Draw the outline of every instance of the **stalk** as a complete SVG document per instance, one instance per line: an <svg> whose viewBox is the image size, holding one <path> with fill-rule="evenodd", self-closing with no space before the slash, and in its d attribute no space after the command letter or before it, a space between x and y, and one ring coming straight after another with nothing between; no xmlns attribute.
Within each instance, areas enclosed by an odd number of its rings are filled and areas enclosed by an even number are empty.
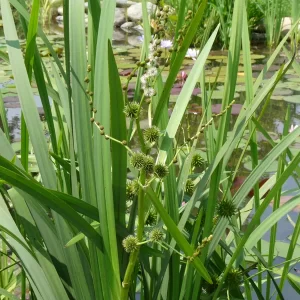
<svg viewBox="0 0 300 300"><path fill-rule="evenodd" d="M132 252L130 256L129 261L122 284L121 291L121 300L127 300L128 298L128 294L130 286L130 283L132 279L132 275L139 255L139 247L136 251ZM139 190L138 201L138 216L137 237L140 243L141 241L142 243L144 228L144 203L145 193L143 187L140 186ZM140 178L140 182L143 186L145 183L146 175L145 171L141 171Z"/></svg>
<svg viewBox="0 0 300 300"><path fill-rule="evenodd" d="M138 202L138 216L137 237L139 242L141 243L143 239L143 235L145 223L145 208L144 204L145 192L143 188L145 184L146 178L146 173L143 169L140 174L140 182L141 186L139 187ZM129 261L122 284L121 289L121 300L128 300L128 294L133 273L138 259L139 253L139 246L136 251L132 252L130 256ZM145 152L145 143L142 132L140 126L140 119L139 116L136 120L136 125L142 152ZM145 97L144 98L144 94L141 100L138 114L139 115L141 108L143 102Z"/></svg>

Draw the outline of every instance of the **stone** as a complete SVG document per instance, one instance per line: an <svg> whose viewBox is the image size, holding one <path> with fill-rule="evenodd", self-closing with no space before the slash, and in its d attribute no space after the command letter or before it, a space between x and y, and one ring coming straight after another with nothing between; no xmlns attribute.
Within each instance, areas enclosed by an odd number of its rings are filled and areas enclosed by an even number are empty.
<svg viewBox="0 0 300 300"><path fill-rule="evenodd" d="M63 16L59 15L55 17L57 23L59 24L63 22Z"/></svg>
<svg viewBox="0 0 300 300"><path fill-rule="evenodd" d="M135 26L135 23L133 22L126 22L120 26L122 29L127 28L131 28Z"/></svg>
<svg viewBox="0 0 300 300"><path fill-rule="evenodd" d="M143 42L142 38L140 37L142 36L134 35L129 35L128 38L128 44L129 44L136 47L136 46L140 46Z"/></svg>
<svg viewBox="0 0 300 300"><path fill-rule="evenodd" d="M130 6L127 11L127 15L130 20L134 21L138 21L142 20L142 3L137 3ZM148 15L153 15L155 12L157 6L156 5L149 2L147 2L147 9Z"/></svg>
<svg viewBox="0 0 300 300"><path fill-rule="evenodd" d="M57 8L57 11L58 15L63 15L63 7L61 6Z"/></svg>
<svg viewBox="0 0 300 300"><path fill-rule="evenodd" d="M133 29L141 33L145 32L143 31L143 27L141 25L137 25L133 27Z"/></svg>
<svg viewBox="0 0 300 300"><path fill-rule="evenodd" d="M131 1L125 0L116 0L116 7L125 8L126 8L136 3Z"/></svg>
<svg viewBox="0 0 300 300"><path fill-rule="evenodd" d="M125 9L123 8L116 8L115 11L114 27L115 26L120 26L122 24L126 21L125 14Z"/></svg>
<svg viewBox="0 0 300 300"><path fill-rule="evenodd" d="M293 22L291 17L284 17L283 19L282 17L281 33L282 35L286 35L291 28L292 28ZM300 30L300 23L298 26L298 30Z"/></svg>
<svg viewBox="0 0 300 300"><path fill-rule="evenodd" d="M125 40L125 36L124 32L120 31L122 30L115 29L113 32L112 40L115 41L123 41Z"/></svg>

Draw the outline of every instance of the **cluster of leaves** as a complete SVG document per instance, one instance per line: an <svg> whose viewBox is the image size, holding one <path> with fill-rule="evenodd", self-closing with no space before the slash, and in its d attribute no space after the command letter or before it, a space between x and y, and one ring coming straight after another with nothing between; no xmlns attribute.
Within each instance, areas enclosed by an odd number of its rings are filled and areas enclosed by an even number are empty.
<svg viewBox="0 0 300 300"><path fill-rule="evenodd" d="M39 1L33 1L31 15L15 0L0 0L5 35L7 40L8 56L3 56L11 63L24 117L21 128L22 147L19 160L4 133L0 129L0 185L1 241L18 257L22 271L22 292L29 286L31 294L37 299L65 300L72 299L134 299L137 290L144 299L185 299L208 297L215 299L219 297L243 298L244 294L251 295L251 287L260 299L264 298L261 290L263 266L272 269L275 252L276 222L300 202L298 194L286 205L279 208L281 188L288 177L299 171L300 154L293 156L287 149L300 134L300 127L287 135L288 115L282 140L274 143L254 116L259 106L266 105L279 79L293 63L293 57L270 79L263 85L264 69L253 85L246 7L245 1L235 1L232 13L230 49L221 112L214 116L204 76L206 60L216 39L219 27L204 41L201 53L195 62L178 97L170 119L168 113L168 103L171 91L186 54L205 15L208 1L203 1L185 16L185 7L179 7L179 20L175 33L173 51L169 51L167 65L161 58L161 39L165 37L161 26L167 23L169 7L164 5L156 14L159 21L152 37L147 15L146 1L142 2L145 39L140 61L128 77L127 83L122 87L111 44L116 1L105 0L100 11L99 1L89 1L91 22L89 22L87 44L84 17L84 0L64 1L65 36L66 58L64 67L38 24ZM248 127L249 132L259 130L264 134L272 147L265 159L259 162L256 138L250 134L246 141L252 148L253 171L233 196L230 192L232 182L227 174L228 160L243 138L243 134ZM179 145L177 134L193 91L199 81L202 90L201 105L204 109L196 133ZM227 138L240 58L241 42L243 47L246 101L231 135ZM274 279L274 275L269 271L267 299L271 290L271 280L281 297L300 231L300 217L296 224L279 285ZM16 44L18 39L9 3L13 4L24 19L24 28L27 38L25 59ZM33 98L31 86L32 80L37 84L45 113L50 139L47 144ZM276 158L281 160L277 172L261 189L272 188L263 201L257 182ZM44 68L35 41L36 33L44 39L51 54L51 71ZM271 227L274 242L269 244L268 263L262 255L260 240ZM28 135L37 161L39 174L35 179L28 170L29 145ZM258 262L258 278L255 282L246 268L249 256ZM259 221L273 198L276 212L265 221ZM270 58L266 67L270 66L291 34L292 29ZM132 101L128 96L129 81L136 76L137 81ZM250 208L242 208L249 191L254 188L254 197L249 201ZM147 111L147 128L142 128L142 110ZM255 205L255 209L252 219L243 231L243 225ZM163 80L160 71L169 66L167 80ZM246 151L243 151L234 170L235 175ZM206 150L199 153L198 144L200 137ZM10 288L5 286L0 291L11 297Z"/></svg>

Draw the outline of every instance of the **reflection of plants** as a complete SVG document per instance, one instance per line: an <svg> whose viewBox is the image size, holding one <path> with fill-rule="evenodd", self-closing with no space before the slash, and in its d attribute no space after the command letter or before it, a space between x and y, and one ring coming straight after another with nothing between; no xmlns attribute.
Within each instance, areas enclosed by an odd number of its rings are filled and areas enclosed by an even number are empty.
<svg viewBox="0 0 300 300"><path fill-rule="evenodd" d="M289 209L277 207L276 214L271 214L267 223L259 221L271 200L279 196L283 184L300 163L300 155L286 159L286 151L300 133L300 127L274 144L268 140L271 148L262 162L257 160L258 152L251 132L261 128L260 120L253 118L255 112L269 95L282 74L290 67L292 60L285 64L279 72L262 86L263 73L253 86L246 6L243 0L235 1L233 13L226 15L230 32L229 57L221 110L214 116L205 80L205 63L216 37L218 28L207 39L184 84L169 118L168 104L171 91L188 49L194 38L206 7L206 0L195 6L196 11L184 16L184 6L178 12L186 18L185 26L174 39L174 48L166 53L169 71L164 73L166 65L160 58L163 52L160 44L165 32L159 28L151 34L148 19L144 19L145 36L142 56L122 88L111 44L116 1L104 0L101 10L97 5L98 1L90 1L92 22L88 25L88 43L85 36L84 0L76 0L66 13L70 20L65 32L66 46L66 63L64 67L48 43L52 56L50 71L45 68L34 44L38 19L31 18L24 65L22 52L14 45L7 45L10 60L21 103L26 126L22 127L20 161L0 131L0 172L1 184L6 183L8 189L0 188L0 225L7 235L1 234L1 241L11 247L23 266L24 272L20 286L23 293L29 286L32 297L39 300L100 299L135 299L138 291L143 299L159 299L167 292L168 298L203 299L211 291L211 299L243 297L244 288L250 290L248 274L239 272L246 264L247 253L254 248L259 240ZM250 145L254 168L243 184L232 196L230 192L232 181L228 176L228 164L233 153L242 140L246 129L250 131L244 142L245 148ZM250 191L272 163L279 157L281 161L275 180L266 183L276 183L261 203L257 189L254 194L255 212L243 233L242 228L244 221L237 211L241 211ZM241 42L243 47L246 98L245 105L236 119L231 118L240 54ZM192 91L200 81L202 114L195 130L181 126ZM32 96L31 86L32 68L40 92L50 141L47 146L43 129ZM0 0L6 40L17 40L8 0ZM34 179L28 171L29 138L32 145L40 173ZM236 163L232 168L232 179L238 171L245 153L243 148ZM132 99L128 100L128 85L135 76L137 82ZM299 235L300 220L295 226L291 245L295 245ZM161 24L170 8L163 7L158 14ZM265 264L260 255L255 256L260 271ZM184 133L182 142L176 137L181 128ZM269 67L280 49L267 61ZM253 291L261 298L261 289L257 288ZM228 135L230 120L232 124L232 134ZM299 199L295 197L289 205L296 204ZM245 280L244 287L240 282L242 273ZM284 284L288 273L281 275ZM50 106L48 93L54 98ZM269 249L275 249L275 242L270 244ZM18 1L11 1L19 10ZM288 252L292 257L294 249L290 248ZM167 73L165 82L160 76ZM256 285L261 286L262 276ZM29 16L22 11L27 20Z"/></svg>
<svg viewBox="0 0 300 300"><path fill-rule="evenodd" d="M11 141L13 141L15 137L15 134L14 133L16 129L19 130L20 130L20 118L17 116L13 116L11 120L9 124L8 123L9 130Z"/></svg>

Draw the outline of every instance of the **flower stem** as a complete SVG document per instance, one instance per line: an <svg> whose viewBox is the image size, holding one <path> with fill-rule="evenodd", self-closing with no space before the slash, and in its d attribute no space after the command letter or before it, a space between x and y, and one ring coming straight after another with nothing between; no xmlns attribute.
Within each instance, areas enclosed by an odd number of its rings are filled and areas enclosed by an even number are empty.
<svg viewBox="0 0 300 300"><path fill-rule="evenodd" d="M135 250L137 251L132 252L130 256L129 261L122 284L121 291L121 300L127 300L128 298L128 294L132 277L133 272L138 259L139 253L139 249ZM145 215L144 202L145 192L142 186L139 187L138 204L138 218L137 235L138 241L142 242L145 222ZM145 171L141 171L140 178L140 183L145 186L146 175Z"/></svg>

